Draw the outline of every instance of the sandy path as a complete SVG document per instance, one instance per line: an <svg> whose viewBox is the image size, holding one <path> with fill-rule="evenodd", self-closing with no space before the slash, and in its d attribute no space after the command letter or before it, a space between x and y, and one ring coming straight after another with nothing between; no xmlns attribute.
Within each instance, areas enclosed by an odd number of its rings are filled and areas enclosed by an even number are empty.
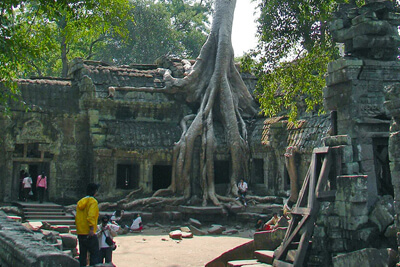
<svg viewBox="0 0 400 267"><path fill-rule="evenodd" d="M123 235L115 237L118 247L113 254L113 263L118 267L173 267L198 267L203 266L211 260L217 257L222 253L238 245L240 245L250 240L249 235L250 231L242 231L238 234L231 236L196 236L190 239L184 239L180 241L173 240L169 238L168 233L161 231L145 231L143 233Z"/></svg>

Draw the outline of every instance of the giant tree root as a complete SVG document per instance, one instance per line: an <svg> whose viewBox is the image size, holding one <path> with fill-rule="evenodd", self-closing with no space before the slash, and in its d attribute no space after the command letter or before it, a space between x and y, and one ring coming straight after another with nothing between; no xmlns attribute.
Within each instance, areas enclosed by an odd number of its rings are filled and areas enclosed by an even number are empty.
<svg viewBox="0 0 400 267"><path fill-rule="evenodd" d="M159 202L156 204L160 205L169 204L167 205L177 206L185 203L185 201L186 201L184 197L172 197L168 198L162 197L151 197L147 198L144 198L135 200L125 204L121 204L121 208L125 210L130 210L134 208L139 206L143 207L150 204L154 204L155 202Z"/></svg>

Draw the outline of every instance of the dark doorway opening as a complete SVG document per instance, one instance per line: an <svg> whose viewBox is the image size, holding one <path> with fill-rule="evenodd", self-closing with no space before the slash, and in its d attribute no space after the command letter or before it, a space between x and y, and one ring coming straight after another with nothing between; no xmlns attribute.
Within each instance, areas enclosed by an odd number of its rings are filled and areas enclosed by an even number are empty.
<svg viewBox="0 0 400 267"><path fill-rule="evenodd" d="M394 190L391 178L390 166L389 166L388 143L388 138L373 138L373 145L374 161L377 186L377 190L379 195L389 195L394 196Z"/></svg>
<svg viewBox="0 0 400 267"><path fill-rule="evenodd" d="M253 173L252 178L252 182L256 184L263 184L264 182L264 160L262 159L253 159L252 165L253 165L252 171Z"/></svg>
<svg viewBox="0 0 400 267"><path fill-rule="evenodd" d="M139 165L123 164L118 164L117 167L117 183L116 185L117 189L134 189L138 188L139 180Z"/></svg>
<svg viewBox="0 0 400 267"><path fill-rule="evenodd" d="M171 184L172 174L172 166L170 165L154 165L153 168L153 177L152 190L155 191L162 189L168 188Z"/></svg>
<svg viewBox="0 0 400 267"><path fill-rule="evenodd" d="M230 170L230 162L228 161L215 161L214 164L214 174L215 184L226 184L230 183L230 176L229 178Z"/></svg>
<svg viewBox="0 0 400 267"><path fill-rule="evenodd" d="M285 165L284 172L284 190L290 190L291 181L289 175L288 171Z"/></svg>
<svg viewBox="0 0 400 267"><path fill-rule="evenodd" d="M22 177L21 176L21 171L27 172L32 179L32 189L33 195L27 200L37 200L37 194L36 185L38 174L39 176L43 170L47 178L47 189L50 185L49 173L50 167L49 162L42 162L38 163L38 162L33 163L23 161L25 162L14 162L14 182L12 186L13 188L13 192L18 192L18 194L12 193L12 199L16 199L23 200L23 195L20 191L22 187L20 185ZM46 190L44 200L48 199L48 190Z"/></svg>

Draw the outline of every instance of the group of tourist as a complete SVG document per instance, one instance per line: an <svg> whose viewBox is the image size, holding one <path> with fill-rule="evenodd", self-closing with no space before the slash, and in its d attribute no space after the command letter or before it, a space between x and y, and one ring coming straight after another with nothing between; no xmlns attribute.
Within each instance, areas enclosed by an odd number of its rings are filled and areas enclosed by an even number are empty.
<svg viewBox="0 0 400 267"><path fill-rule="evenodd" d="M113 213L112 216L106 215L101 218L101 223L98 225L99 212L98 203L95 197L98 191L99 185L94 183L89 183L86 189L86 196L78 201L76 209L75 222L79 245L79 258L80 266L87 266L88 252L89 254L89 262L90 266L100 263L112 263L112 252L116 249L116 245L113 239L122 228L129 228L129 231L134 232L141 232L143 228L142 221L140 214L135 214L134 219L130 227L122 225L122 217L125 211L118 210Z"/></svg>
<svg viewBox="0 0 400 267"><path fill-rule="evenodd" d="M32 197L33 195L33 183L32 178L31 178L29 173L24 170L21 170L20 175L20 200L27 202L31 195ZM37 177L36 184L36 190L38 194L39 202L43 203L45 192L47 189L47 178L44 171L42 171L42 173Z"/></svg>
<svg viewBox="0 0 400 267"><path fill-rule="evenodd" d="M113 239L122 228L131 232L141 232L143 228L142 221L140 214L135 214L130 228L122 223L122 218L124 214L124 210L117 210L110 216L106 215L101 218L101 223L98 225L99 212L98 203L95 197L98 191L99 185L94 183L89 183L86 189L86 196L78 201L76 209L75 223L79 242L79 258L80 266L87 266L88 257L88 253L90 254L89 259L90 266L100 263L112 263L112 251L117 247ZM277 213L274 213L272 218L265 223L261 220L257 221L256 229L260 231L265 230L272 230L279 226L279 222L282 217L279 217ZM245 181L241 179L238 185L238 198L247 206L246 197L248 187ZM36 184L40 184L40 180L47 181L43 172L40 178Z"/></svg>

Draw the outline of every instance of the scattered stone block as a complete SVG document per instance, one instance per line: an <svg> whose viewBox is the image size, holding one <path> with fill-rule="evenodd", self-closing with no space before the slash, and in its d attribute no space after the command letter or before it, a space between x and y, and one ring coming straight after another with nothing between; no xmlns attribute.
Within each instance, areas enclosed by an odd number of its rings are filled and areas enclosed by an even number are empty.
<svg viewBox="0 0 400 267"><path fill-rule="evenodd" d="M77 247L77 237L75 235L69 234L60 234L61 240L62 240L63 248L66 249L73 249Z"/></svg>
<svg viewBox="0 0 400 267"><path fill-rule="evenodd" d="M18 216L7 216L7 219L10 219L18 222L22 222L22 217Z"/></svg>
<svg viewBox="0 0 400 267"><path fill-rule="evenodd" d="M200 221L196 219L190 218L189 220L189 224L194 226L198 228L201 228L202 226L201 222Z"/></svg>
<svg viewBox="0 0 400 267"><path fill-rule="evenodd" d="M214 235L216 235L223 234L221 233L227 229L223 226L221 225L212 225L212 227L208 229L208 233Z"/></svg>
<svg viewBox="0 0 400 267"><path fill-rule="evenodd" d="M393 225L389 225L386 229L385 234L384 232L385 237L390 238L396 238L397 234L397 226L396 228L395 224L391 224Z"/></svg>
<svg viewBox="0 0 400 267"><path fill-rule="evenodd" d="M60 225L58 226L52 226L52 230L56 231L60 233L69 233L70 229L70 227L66 225Z"/></svg>
<svg viewBox="0 0 400 267"><path fill-rule="evenodd" d="M332 258L333 264L334 267L357 267L361 266L365 267L386 266L395 266L397 259L397 255L398 253L394 250L389 248L385 249L367 248L360 250L349 253L336 256Z"/></svg>
<svg viewBox="0 0 400 267"><path fill-rule="evenodd" d="M224 231L223 230L222 235L231 235L239 233L238 232L238 230L236 229L231 229L229 230Z"/></svg>
<svg viewBox="0 0 400 267"><path fill-rule="evenodd" d="M189 227L180 227L180 230L183 232L190 233L191 232Z"/></svg>
<svg viewBox="0 0 400 267"><path fill-rule="evenodd" d="M199 229L194 226L190 225L189 227L191 231L194 235L198 235L202 236L203 235L207 235L207 232L203 231Z"/></svg>
<svg viewBox="0 0 400 267"><path fill-rule="evenodd" d="M176 239L178 240L182 239L182 232L179 230L174 230L176 231L172 231L169 233L169 237L172 239Z"/></svg>
<svg viewBox="0 0 400 267"><path fill-rule="evenodd" d="M182 232L181 235L182 233L181 237L184 238L193 238L193 233L189 232Z"/></svg>

